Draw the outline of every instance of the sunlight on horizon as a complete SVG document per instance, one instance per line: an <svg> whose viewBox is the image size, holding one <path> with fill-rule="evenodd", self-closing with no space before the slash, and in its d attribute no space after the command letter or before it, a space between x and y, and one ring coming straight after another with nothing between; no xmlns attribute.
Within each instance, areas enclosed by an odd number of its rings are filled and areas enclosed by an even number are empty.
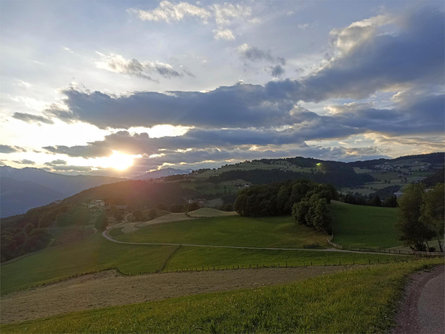
<svg viewBox="0 0 445 334"><path fill-rule="evenodd" d="M139 157L140 156L131 155L117 151L113 150L113 152L110 156L106 157L100 159L99 166L105 168L111 168L119 171L123 171L127 169L132 166L133 166L134 162L134 159Z"/></svg>

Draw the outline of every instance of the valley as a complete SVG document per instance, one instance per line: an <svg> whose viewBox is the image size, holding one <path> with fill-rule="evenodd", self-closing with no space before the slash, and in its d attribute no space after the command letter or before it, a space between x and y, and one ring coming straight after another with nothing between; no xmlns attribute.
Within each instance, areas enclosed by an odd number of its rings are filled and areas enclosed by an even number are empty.
<svg viewBox="0 0 445 334"><path fill-rule="evenodd" d="M38 223L38 229L51 236L49 245L1 264L2 330L6 333L20 332L26 327L26 332L88 331L125 332L149 327L156 331L181 331L196 325L201 332L217 330L236 331L248 328L262 329L317 328L312 316L318 312L306 301L307 310L285 301L291 298L303 298L309 290L316 306L328 312L330 296L341 294L341 301L330 312L339 320L332 324L332 330L347 330L351 324L339 314L345 312L356 319L355 326L372 323L388 328L392 323L385 318L390 311L405 276L413 271L442 263L440 258L425 259L411 254L400 240L396 226L399 208L358 205L332 200L328 206L331 217L332 235L296 222L293 216L244 216L234 211L224 211L226 194L239 189L247 193L258 190L276 189L278 193L292 189L318 189L315 183L283 183L279 192L273 183L267 186L247 186L246 180L208 184L208 180L226 174L207 171L187 175L171 176L158 180L142 181L126 181L87 190L57 203L30 211L22 217L13 217L3 223L7 226L20 226L21 219L28 224L34 220ZM336 280L361 281L359 286L381 293L381 297L365 297L362 290L356 290L350 285L340 289ZM227 297L234 306L243 304L244 320L238 322L234 309L222 310ZM158 312L164 308L179 314L185 322L172 322ZM199 309L211 304L213 310L196 317L184 309L185 305ZM280 316L280 326L275 321L275 312L288 314L289 310L299 313L299 321L287 315ZM109 318L113 315L126 320L119 323L102 323L96 316ZM262 305L267 305L268 317L256 318ZM361 311L370 303L377 305L370 313ZM219 209L201 206L213 202L218 203ZM89 327L93 318L99 327ZM361 302L350 303L356 296ZM125 318L126 312L131 312L133 316ZM324 289L315 289L314 284Z"/></svg>

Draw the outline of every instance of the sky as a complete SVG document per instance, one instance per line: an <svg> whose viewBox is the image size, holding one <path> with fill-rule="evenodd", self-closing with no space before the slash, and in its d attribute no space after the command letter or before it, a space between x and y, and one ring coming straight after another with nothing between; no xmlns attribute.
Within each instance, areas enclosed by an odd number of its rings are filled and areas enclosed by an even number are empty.
<svg viewBox="0 0 445 334"><path fill-rule="evenodd" d="M372 0L302 1L164 1L0 0L0 164L17 168L34 167L59 173L133 176L165 168L193 169L214 167L246 160L302 156L328 160L351 161L444 151L445 145L445 6L443 1Z"/></svg>

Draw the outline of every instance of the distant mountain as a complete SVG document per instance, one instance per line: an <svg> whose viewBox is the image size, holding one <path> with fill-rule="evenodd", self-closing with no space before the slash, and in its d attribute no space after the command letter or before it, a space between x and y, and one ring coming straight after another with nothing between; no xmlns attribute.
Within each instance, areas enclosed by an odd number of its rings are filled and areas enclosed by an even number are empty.
<svg viewBox="0 0 445 334"><path fill-rule="evenodd" d="M6 166L0 166L0 217L5 217L24 213L31 208L41 206L57 200L65 198L86 189L100 185L121 181L121 179L111 177L78 175L76 176L56 174L35 168L29 168L17 169Z"/></svg>
<svg viewBox="0 0 445 334"><path fill-rule="evenodd" d="M89 176L67 176L48 173L40 170L27 168L19 170L3 166L0 170L2 179L1 199L2 209L20 205L23 213L27 207L39 205L37 201L48 202L68 196L67 192L75 193L81 189L86 189L59 202L30 210L24 215L2 219L1 240L1 260L4 261L47 246L51 241L58 238L57 234L64 228L77 227L82 234L82 227L93 226L99 230L107 220L120 221L125 214L155 209L175 212L184 211L193 201L203 206L220 208L231 207L239 191L255 184L263 184L300 179L308 179L316 182L333 184L341 193L357 193L363 196L377 194L384 197L409 184L425 180L437 183L443 175L445 153L401 157L396 159L382 159L349 163L298 157L279 159L266 159L243 162L214 169L203 169L180 175L187 171L170 169L143 175L147 179L131 180L121 180L107 177ZM103 205L98 209L93 204L98 201ZM161 172L169 175L160 178ZM34 197L36 202L28 204ZM98 210L103 214L97 216Z"/></svg>
<svg viewBox="0 0 445 334"><path fill-rule="evenodd" d="M189 169L186 169L186 170L170 168L166 168L160 170L149 172L144 173L132 178L133 179L138 180L142 180L155 179L164 177L168 176L189 174L193 170Z"/></svg>

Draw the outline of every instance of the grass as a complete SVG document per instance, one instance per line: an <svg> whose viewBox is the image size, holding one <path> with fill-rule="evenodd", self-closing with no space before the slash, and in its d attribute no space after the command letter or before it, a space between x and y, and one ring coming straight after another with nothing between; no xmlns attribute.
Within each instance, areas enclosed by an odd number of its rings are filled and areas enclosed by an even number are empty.
<svg viewBox="0 0 445 334"><path fill-rule="evenodd" d="M219 217L232 216L237 215L236 213L232 211L233 212L222 211L217 209L211 208L199 208L199 209L192 211L188 212L188 215L195 218Z"/></svg>
<svg viewBox="0 0 445 334"><path fill-rule="evenodd" d="M24 289L34 286L64 279L82 274L114 268L125 274L135 274L158 271L176 247L162 246L134 246L110 243L100 235L96 234L80 242L62 246L48 248L14 262L1 266L1 291L2 295L10 292Z"/></svg>
<svg viewBox="0 0 445 334"><path fill-rule="evenodd" d="M94 224L94 222L91 222L93 216L91 212L87 206L82 205L78 205L71 208L66 212L62 214L58 217L56 222L56 226L62 227L73 226L80 226L88 224Z"/></svg>
<svg viewBox="0 0 445 334"><path fill-rule="evenodd" d="M372 254L362 254L315 251L278 251L185 247L134 245L116 244L104 239L99 233L80 241L49 248L5 265L1 266L1 293L3 294L83 274L109 269L116 269L125 274L153 273L159 271L167 271L213 269L222 269L235 267L278 266L334 265L339 264L367 264L372 263L406 261L406 257ZM133 234L120 234L119 230L114 230L118 239L138 242L153 241L243 246L320 248L326 244L327 236L316 232L308 228L294 224L290 217L250 218L234 216L230 217L207 218L149 226Z"/></svg>
<svg viewBox="0 0 445 334"><path fill-rule="evenodd" d="M165 267L165 271L177 271L193 269L200 270L224 269L231 268L245 267L282 266L296 266L354 264L382 263L406 261L411 258L404 256L378 255L374 254L347 253L320 251L283 251L229 249L184 247L180 247L175 254L168 262Z"/></svg>
<svg viewBox="0 0 445 334"><path fill-rule="evenodd" d="M122 273L130 275L145 273L152 273L160 271L207 270L243 267L270 266L294 266L383 263L405 261L410 257L370 254L348 253L317 251L276 251L185 247L132 245L116 244L104 239L99 235L95 235L83 241L67 245L49 248L5 265L1 266L1 295L11 292L61 280L87 273L95 272L107 269L116 269Z"/></svg>
<svg viewBox="0 0 445 334"><path fill-rule="evenodd" d="M333 222L334 242L341 245L346 248L389 248L399 246L402 244L398 239L398 234L395 225L397 218L398 209L394 208L386 208L367 206L354 205L338 202L332 202L331 207L333 218Z"/></svg>
<svg viewBox="0 0 445 334"><path fill-rule="evenodd" d="M126 234L122 234L119 230L112 230L110 234L118 240L133 242L157 242L186 243L216 245L243 246L264 247L288 247L301 248L310 246L317 247L324 247L328 246L327 240L328 235L317 232L305 226L295 224L292 217L269 217L253 218L236 216L228 217L202 218L193 220L148 226L134 232Z"/></svg>
<svg viewBox="0 0 445 334"><path fill-rule="evenodd" d="M284 285L219 293L205 294L123 306L112 307L89 311L77 312L52 318L29 321L19 324L1 326L2 333L167 333L327 333L379 333L387 331L391 327L396 303L399 298L407 275L412 272L432 265L442 263L442 259L414 261L409 263L381 265L341 272Z"/></svg>

